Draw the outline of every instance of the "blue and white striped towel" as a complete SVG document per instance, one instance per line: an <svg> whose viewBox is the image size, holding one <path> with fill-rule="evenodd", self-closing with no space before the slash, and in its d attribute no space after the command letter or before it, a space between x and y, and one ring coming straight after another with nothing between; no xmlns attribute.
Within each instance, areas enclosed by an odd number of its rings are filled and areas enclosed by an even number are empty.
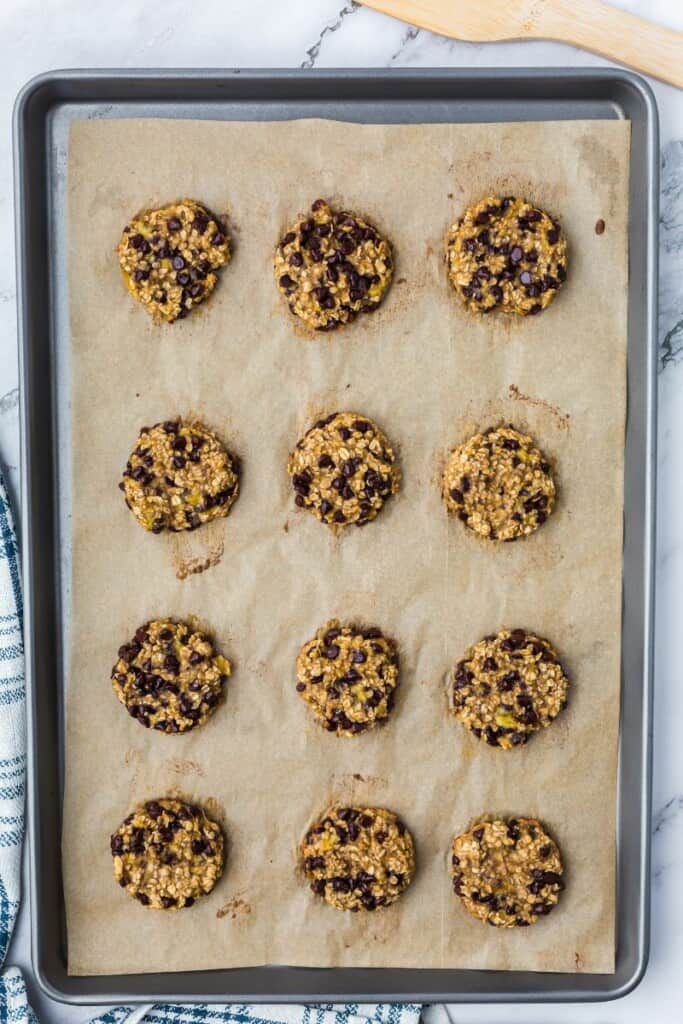
<svg viewBox="0 0 683 1024"><path fill-rule="evenodd" d="M0 471L0 967L4 961L19 904L26 750L24 671L22 635L22 603L17 545L5 485ZM116 1007L91 1022L95 1024L179 1024L417 1024L421 1007L414 1004L355 1004L343 1005L321 1004L317 1006L224 1004L198 1005L160 1004L138 1008ZM23 979L17 968L8 968L0 977L0 1024L38 1024L28 1003Z"/></svg>

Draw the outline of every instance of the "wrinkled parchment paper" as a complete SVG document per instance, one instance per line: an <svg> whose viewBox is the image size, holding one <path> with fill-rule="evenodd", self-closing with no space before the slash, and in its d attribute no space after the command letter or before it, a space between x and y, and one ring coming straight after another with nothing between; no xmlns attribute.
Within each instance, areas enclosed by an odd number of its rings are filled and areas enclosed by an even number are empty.
<svg viewBox="0 0 683 1024"><path fill-rule="evenodd" d="M75 123L71 138L69 176L73 394L73 588L64 842L69 964L71 974L166 971L259 964L454 967L610 972L614 960L616 747L618 730L627 277L627 195L629 126L622 122L463 125L363 126L315 121L263 124L131 120ZM549 309L535 318L472 317L461 309L447 281L441 253L445 229L467 204L486 194L521 193L560 217L569 237L569 282ZM381 310L336 333L309 338L290 319L273 283L270 254L282 228L320 195L366 215L389 235L396 249L396 281ZM468 645L505 624L539 631L556 643L572 679L570 708L524 749L501 752L477 741L446 713L445 675ZM141 426L180 413L199 415L244 459L242 492L229 518L184 537L146 535L127 510L116 484ZM229 215L236 254L212 300L182 323L157 328L125 291L113 249L130 214L188 194ZM449 446L503 419L531 432L556 463L560 500L550 521L530 539L502 546L483 544L444 513L439 492L439 471ZM148 617L193 615L216 632L220 648L235 664L225 704L206 726L180 738L145 731L117 702L108 679L117 649ZM483 812L541 817L565 853L567 889L557 910L533 928L498 932L469 917L452 893L448 867L450 838ZM213 893L187 912L149 912L130 899L113 881L108 837L137 801L171 793L202 802L224 824L229 840L228 868ZM416 839L418 868L413 884L396 905L370 916L341 914L314 898L296 871L296 845L312 818L334 800L384 805L401 814ZM311 516L295 509L286 469L288 451L317 414L338 409L355 410L378 420L401 454L404 488L374 523L336 539ZM396 708L388 726L354 739L340 739L321 730L294 691L296 650L331 615L376 623L400 641L402 680Z"/></svg>

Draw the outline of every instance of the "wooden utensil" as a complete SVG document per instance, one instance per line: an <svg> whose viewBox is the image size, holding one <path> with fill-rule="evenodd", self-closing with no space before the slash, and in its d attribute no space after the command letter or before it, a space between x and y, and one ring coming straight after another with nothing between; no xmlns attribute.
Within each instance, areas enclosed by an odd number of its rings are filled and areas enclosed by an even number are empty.
<svg viewBox="0 0 683 1024"><path fill-rule="evenodd" d="M461 40L481 42L511 40L542 39L560 41L586 49L683 89L683 33L659 26L597 0L361 0L366 6L433 32Z"/></svg>

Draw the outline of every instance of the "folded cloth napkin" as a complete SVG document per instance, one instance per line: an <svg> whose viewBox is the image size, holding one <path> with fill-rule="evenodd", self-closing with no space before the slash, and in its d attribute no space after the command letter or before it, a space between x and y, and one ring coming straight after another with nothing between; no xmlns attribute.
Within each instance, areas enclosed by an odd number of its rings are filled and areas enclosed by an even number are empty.
<svg viewBox="0 0 683 1024"><path fill-rule="evenodd" d="M22 635L22 604L17 545L6 489L0 471L0 966L4 961L19 903L24 801L24 782L26 755L24 670ZM415 1004L281 1005L215 1004L203 1005L159 1004L135 1008L117 1007L94 1019L91 1024L211 1024L368 1024L418 1024L421 1007ZM8 968L0 977L0 1024L38 1024L28 1001L23 978L17 968Z"/></svg>

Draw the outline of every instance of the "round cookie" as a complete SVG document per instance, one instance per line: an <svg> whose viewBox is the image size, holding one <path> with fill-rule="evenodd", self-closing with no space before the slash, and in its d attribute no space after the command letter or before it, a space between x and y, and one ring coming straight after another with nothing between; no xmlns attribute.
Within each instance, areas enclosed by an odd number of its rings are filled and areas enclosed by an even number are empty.
<svg viewBox="0 0 683 1024"><path fill-rule="evenodd" d="M112 835L110 844L114 865L114 876L119 885L144 906L156 909L174 910L192 906L197 898L210 893L223 872L224 862L224 839L220 826L208 818L200 808L177 799L165 798L140 804Z"/></svg>
<svg viewBox="0 0 683 1024"><path fill-rule="evenodd" d="M301 845L302 864L312 890L335 909L356 911L363 910L372 911L395 902L410 884L415 870L414 844L410 832L394 813L384 808L333 807L307 833Z"/></svg>
<svg viewBox="0 0 683 1024"><path fill-rule="evenodd" d="M228 452L218 437L199 422L188 422L179 418L142 429L135 447L128 460L119 487L124 492L126 503L139 523L152 532L192 530L214 519L227 516L239 493L239 464L237 458Z"/></svg>
<svg viewBox="0 0 683 1024"><path fill-rule="evenodd" d="M474 436L450 453L444 472L442 493L448 511L455 514L471 529L482 537L492 540L511 541L534 532L550 515L555 504L556 490L549 462L543 452L536 447L531 437L521 433L510 426L502 426Z"/></svg>
<svg viewBox="0 0 683 1024"><path fill-rule="evenodd" d="M451 709L456 718L476 736L491 745L508 749L526 743L531 734L549 725L567 705L568 680L556 652L547 640L519 629L500 631L496 636L488 636L470 648L454 670L451 698Z"/></svg>
<svg viewBox="0 0 683 1024"><path fill-rule="evenodd" d="M230 662L217 653L210 638L204 633L195 631L186 623L163 619L151 621L140 627L130 642L121 646L111 676L114 691L131 716L144 726L169 734L185 732L207 721L223 697L223 687L231 672Z"/></svg>
<svg viewBox="0 0 683 1024"><path fill-rule="evenodd" d="M522 199L486 197L466 211L463 217L451 226L445 240L447 266L449 278L459 297L467 308L477 314L495 311L533 316L549 305L566 278L567 258L567 244L558 223L545 212Z"/></svg>
<svg viewBox="0 0 683 1024"><path fill-rule="evenodd" d="M297 691L314 712L326 729L340 736L351 736L373 727L387 719L394 705L394 692L398 684L399 669L396 645L376 628L363 629L352 625L343 625L335 619L329 621L301 648L297 660Z"/></svg>
<svg viewBox="0 0 683 1024"><path fill-rule="evenodd" d="M128 290L151 314L156 321L172 322L187 315L191 309L207 299L217 284L217 271L231 259L230 240L226 225L201 204L190 198L161 208L140 211L125 228L116 251Z"/></svg>
<svg viewBox="0 0 683 1024"><path fill-rule="evenodd" d="M481 821L453 840L451 868L454 890L469 913L480 920L495 926L507 928L530 925L549 913L557 903L564 884L562 880L563 866L559 849L540 822L533 818Z"/></svg>
<svg viewBox="0 0 683 1024"><path fill-rule="evenodd" d="M335 211L321 198L313 203L310 215L300 217L284 234L275 251L274 270L278 289L287 301L291 312L313 330L326 331L350 322L359 314L373 311L378 307L391 282L393 272L392 247L372 225L357 215L346 211Z"/></svg>
<svg viewBox="0 0 683 1024"><path fill-rule="evenodd" d="M378 426L368 418L352 412L340 412L319 420L298 442L289 460L288 471L291 477L297 506L308 509L321 521L337 529L354 523L359 526L375 519L387 499L400 488L400 475L390 443Z"/></svg>

